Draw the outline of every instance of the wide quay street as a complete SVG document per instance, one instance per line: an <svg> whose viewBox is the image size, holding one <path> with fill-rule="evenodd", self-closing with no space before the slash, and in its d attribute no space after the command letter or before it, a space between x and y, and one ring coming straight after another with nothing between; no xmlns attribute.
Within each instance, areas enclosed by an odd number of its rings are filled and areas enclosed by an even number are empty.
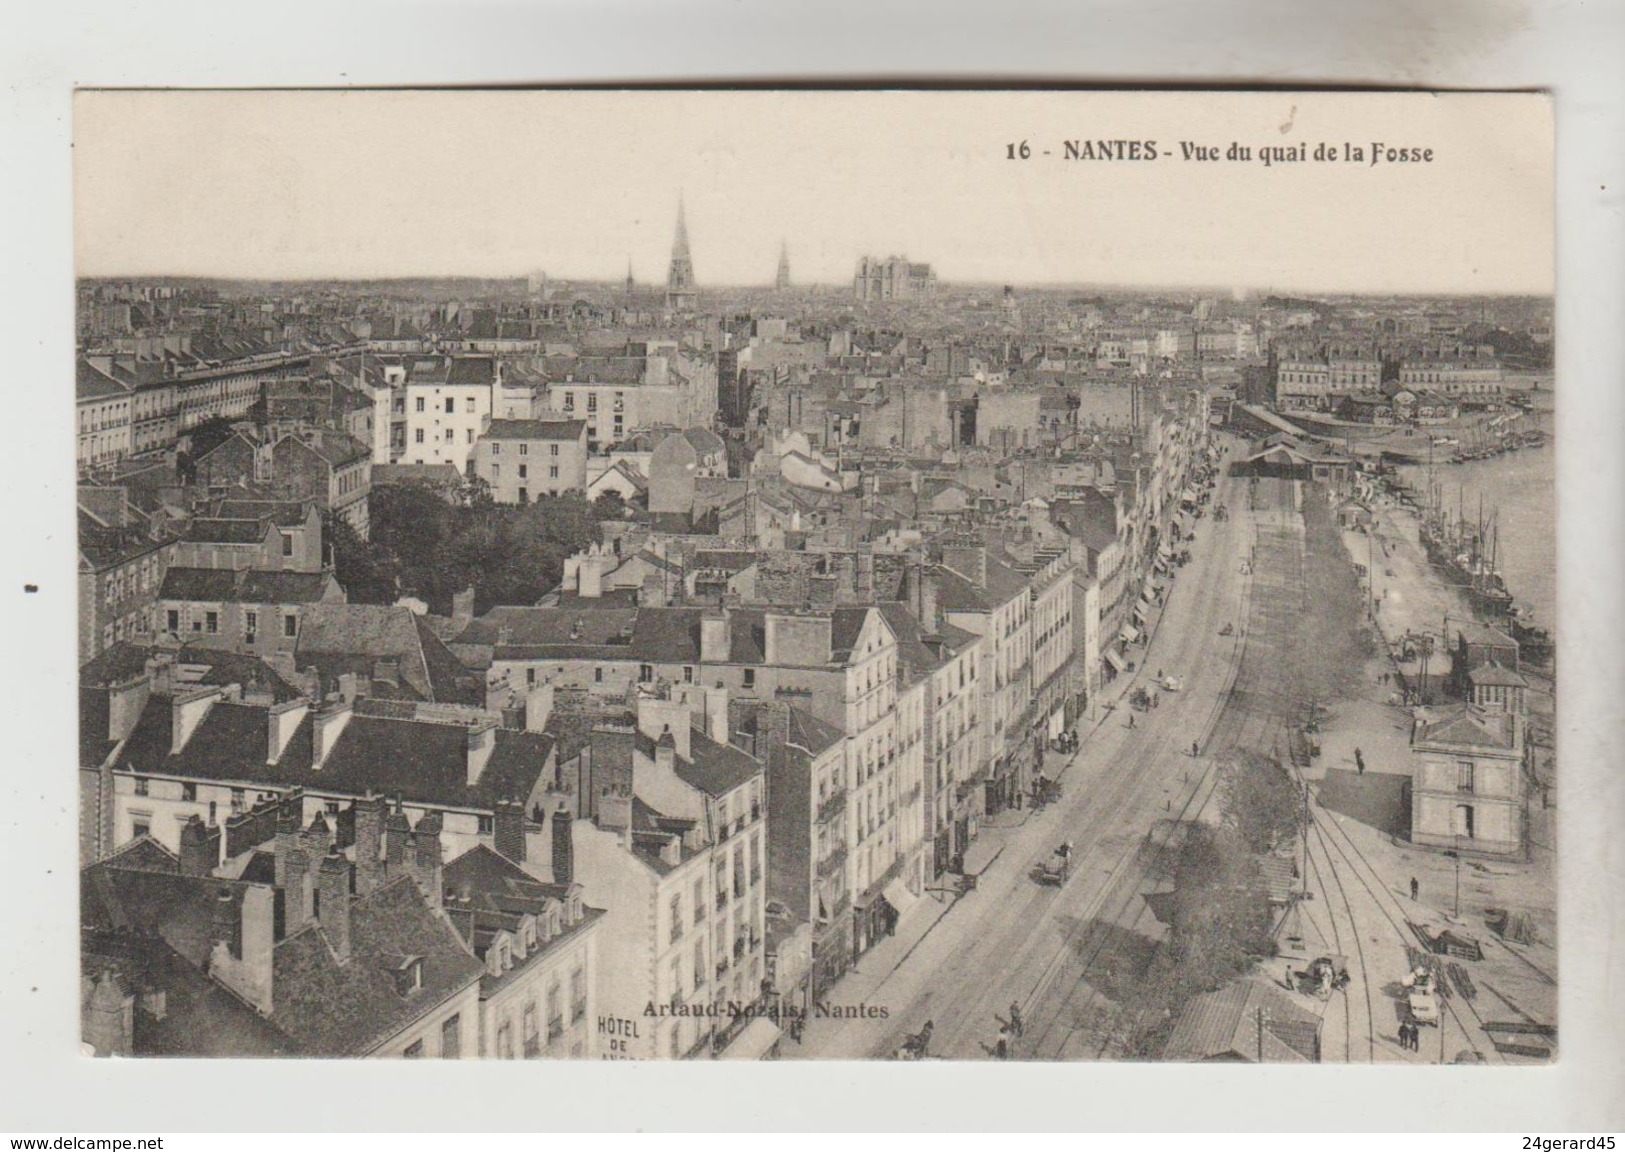
<svg viewBox="0 0 1625 1152"><path fill-rule="evenodd" d="M1070 763L1054 758L1047 772L1063 767L1063 799L1012 827L989 827L982 835L1001 840L970 893L919 903L901 923L896 937L879 945L826 997L828 1003L885 1009L884 1019L811 1018L800 1046L787 1045L786 1057L885 1057L928 1020L934 1024L930 1056L963 1059L989 1058L1012 1003L1020 1006L1024 1030L1011 1055L1028 1059L1121 1058L1121 994L1147 962L1165 931L1147 897L1169 888L1180 822L1217 818L1213 766L1233 750L1282 751L1291 708L1284 646L1296 641L1306 605L1299 487L1285 480L1245 481L1225 475L1214 496L1231 511L1229 520L1201 519L1188 563L1172 582L1159 623L1136 668L1110 688L1124 702L1103 710ZM1126 694L1160 672L1183 679L1181 691L1163 693L1154 710L1131 714ZM1070 880L1060 888L1038 884L1033 872L1064 839L1076 847Z"/></svg>

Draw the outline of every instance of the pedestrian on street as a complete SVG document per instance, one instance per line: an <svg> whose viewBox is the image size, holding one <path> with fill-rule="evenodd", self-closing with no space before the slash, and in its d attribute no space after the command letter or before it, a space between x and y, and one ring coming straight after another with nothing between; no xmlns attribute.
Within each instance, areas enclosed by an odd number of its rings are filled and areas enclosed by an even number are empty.
<svg viewBox="0 0 1625 1152"><path fill-rule="evenodd" d="M1023 1033L1023 1024L1019 1006L1019 1003L1013 1001L1009 1009L1009 1026L1011 1034L1016 1037L1020 1037Z"/></svg>
<svg viewBox="0 0 1625 1152"><path fill-rule="evenodd" d="M1193 741L1191 747L1191 754L1193 758L1199 758L1199 744L1197 741Z"/></svg>
<svg viewBox="0 0 1625 1152"><path fill-rule="evenodd" d="M1419 881L1414 876L1410 880L1410 896L1413 901L1419 900Z"/></svg>
<svg viewBox="0 0 1625 1152"><path fill-rule="evenodd" d="M994 1051L995 1058L999 1060L1004 1060L1008 1058L1008 1043L1005 1035L1001 1032L996 1043Z"/></svg>
<svg viewBox="0 0 1625 1152"><path fill-rule="evenodd" d="M1409 1021L1402 1021L1399 1027L1399 1041L1400 1045L1403 1050L1409 1050L1411 1046L1411 1039L1410 1035L1412 1026Z"/></svg>
<svg viewBox="0 0 1625 1152"><path fill-rule="evenodd" d="M1354 751L1354 757L1356 761L1358 773L1363 775L1365 768L1365 763L1363 758L1363 754L1360 748L1356 747Z"/></svg>

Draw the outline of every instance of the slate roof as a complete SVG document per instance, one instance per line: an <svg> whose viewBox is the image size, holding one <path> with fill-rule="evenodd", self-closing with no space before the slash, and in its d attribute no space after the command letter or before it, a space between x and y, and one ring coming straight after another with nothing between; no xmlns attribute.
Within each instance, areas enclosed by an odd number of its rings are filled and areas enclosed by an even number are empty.
<svg viewBox="0 0 1625 1152"><path fill-rule="evenodd" d="M81 933L80 968L84 983L111 972L138 997L133 1024L132 1052L137 1056L233 1058L264 1058L300 1055L293 1042L226 988L183 958L158 935L117 933L92 930ZM144 1010L140 996L149 992L163 992L163 1016Z"/></svg>
<svg viewBox="0 0 1625 1152"><path fill-rule="evenodd" d="M172 543L172 539L155 539L139 529L108 526L80 509L78 515L78 536L77 538L80 571L100 571L130 561Z"/></svg>
<svg viewBox="0 0 1625 1152"><path fill-rule="evenodd" d="M842 730L793 705L788 707L788 720L787 743L803 749L816 756L844 739L844 734Z"/></svg>
<svg viewBox="0 0 1625 1152"><path fill-rule="evenodd" d="M457 357L452 359L446 383L450 386L489 386L494 382L495 376L494 360L490 357Z"/></svg>
<svg viewBox="0 0 1625 1152"><path fill-rule="evenodd" d="M899 659L904 667L915 674L908 679L913 680L938 668L943 662L942 658L923 642L920 622L905 604L893 601L879 603L878 607L897 639Z"/></svg>
<svg viewBox="0 0 1625 1152"><path fill-rule="evenodd" d="M273 1022L309 1053L328 1055L363 1054L479 980L483 968L446 921L429 909L412 877L403 875L352 901L350 912L351 959L343 965L337 961L320 926L315 924L278 943L273 954ZM422 987L403 995L397 991L392 968L409 955L422 958Z"/></svg>
<svg viewBox="0 0 1625 1152"><path fill-rule="evenodd" d="M525 660L536 659L631 660L653 663L700 663L699 624L703 608L598 608L589 612L571 607L544 608L497 607L475 621L451 642L459 646L491 646L496 659ZM499 644L504 627L510 631L507 644Z"/></svg>
<svg viewBox="0 0 1625 1152"><path fill-rule="evenodd" d="M485 439L523 441L574 441L580 439L586 429L586 422L581 420L505 419L492 420L484 434Z"/></svg>
<svg viewBox="0 0 1625 1152"><path fill-rule="evenodd" d="M981 613L991 610L984 593L977 586L954 570L935 564L930 571L937 580L937 596L939 607L946 612Z"/></svg>
<svg viewBox="0 0 1625 1152"><path fill-rule="evenodd" d="M209 513L213 517L230 520L248 520L269 521L281 527L302 527L306 520L306 507L301 501L224 498L213 503Z"/></svg>
<svg viewBox="0 0 1625 1152"><path fill-rule="evenodd" d="M761 763L740 749L715 742L696 729L690 736L690 761L677 758L675 770L680 779L710 796L722 796L744 784L764 770Z"/></svg>
<svg viewBox="0 0 1625 1152"><path fill-rule="evenodd" d="M353 714L320 770L311 769L312 721L308 715L301 721L276 764L266 764L269 724L266 707L222 702L214 704L181 751L172 755L172 703L168 697L150 699L114 766L135 773L284 789L299 786L341 795L400 794L406 802L440 808L489 811L499 799L525 800L532 794L553 742L546 734L496 729L491 756L475 785L467 782L467 729L461 725Z"/></svg>
<svg viewBox="0 0 1625 1152"><path fill-rule="evenodd" d="M302 613L295 653L300 667L315 666L325 682L349 672L371 680L379 658L397 660L400 679L419 700L475 704L483 702L483 685L476 682L421 617L404 607L345 604L318 604Z"/></svg>
<svg viewBox="0 0 1625 1152"><path fill-rule="evenodd" d="M190 542L241 544L259 544L265 540L270 530L268 525L261 519L228 519L209 517L201 517L193 520L184 530L181 539Z"/></svg>
<svg viewBox="0 0 1625 1152"><path fill-rule="evenodd" d="M279 703L300 696L299 689L286 681L268 664L256 657L208 647L157 648L137 645L122 640L80 668L79 677L82 686L102 688L144 672L147 660L156 653L171 661L173 682L180 687L225 685L232 684L271 692Z"/></svg>
<svg viewBox="0 0 1625 1152"><path fill-rule="evenodd" d="M170 567L167 572L157 599L164 601L261 604L317 604L326 596L332 577L326 572L309 573L250 569L237 571L218 569Z"/></svg>
<svg viewBox="0 0 1625 1152"><path fill-rule="evenodd" d="M128 396L132 390L94 366L86 359L82 358L77 361L76 370L76 400L81 401L95 401Z"/></svg>
<svg viewBox="0 0 1625 1152"><path fill-rule="evenodd" d="M516 931L522 914L538 915L569 898L570 886L544 883L482 843L453 860L444 868L443 881L447 893L446 916L466 944L481 958L497 931ZM559 934L529 950L524 958L514 957L512 968L495 977L486 971L481 976L482 992L488 995L514 982L516 978L570 940L575 939L605 914L601 909L583 908L581 920L574 924L562 924Z"/></svg>
<svg viewBox="0 0 1625 1152"><path fill-rule="evenodd" d="M1469 706L1440 717L1418 720L1415 735L1415 743L1422 743L1493 748L1503 750L1513 750L1517 745L1516 720L1510 713L1485 711Z"/></svg>
<svg viewBox="0 0 1625 1152"><path fill-rule="evenodd" d="M1468 679L1473 685L1515 687L1527 687L1528 681L1520 674L1494 661L1490 661L1479 665L1468 672Z"/></svg>

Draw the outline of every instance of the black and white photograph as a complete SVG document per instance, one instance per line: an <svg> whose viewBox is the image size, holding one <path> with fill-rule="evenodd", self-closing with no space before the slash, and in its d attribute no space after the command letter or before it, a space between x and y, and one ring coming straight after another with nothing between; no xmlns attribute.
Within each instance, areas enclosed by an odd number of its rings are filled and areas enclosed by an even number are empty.
<svg viewBox="0 0 1625 1152"><path fill-rule="evenodd" d="M749 90L80 91L74 101L79 1047L85 1057L1545 1065L1559 1060L1559 810L1577 802L1558 752L1557 428L1553 101L1540 92Z"/></svg>

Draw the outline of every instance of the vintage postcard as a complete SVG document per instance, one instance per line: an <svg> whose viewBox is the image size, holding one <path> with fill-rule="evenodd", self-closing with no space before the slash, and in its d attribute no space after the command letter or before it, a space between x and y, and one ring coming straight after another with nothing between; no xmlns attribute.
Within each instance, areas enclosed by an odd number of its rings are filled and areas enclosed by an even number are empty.
<svg viewBox="0 0 1625 1152"><path fill-rule="evenodd" d="M1481 92L653 91L82 91L75 102L81 1050L99 1056L1547 1064L1558 1049L1553 129L1546 96Z"/></svg>

